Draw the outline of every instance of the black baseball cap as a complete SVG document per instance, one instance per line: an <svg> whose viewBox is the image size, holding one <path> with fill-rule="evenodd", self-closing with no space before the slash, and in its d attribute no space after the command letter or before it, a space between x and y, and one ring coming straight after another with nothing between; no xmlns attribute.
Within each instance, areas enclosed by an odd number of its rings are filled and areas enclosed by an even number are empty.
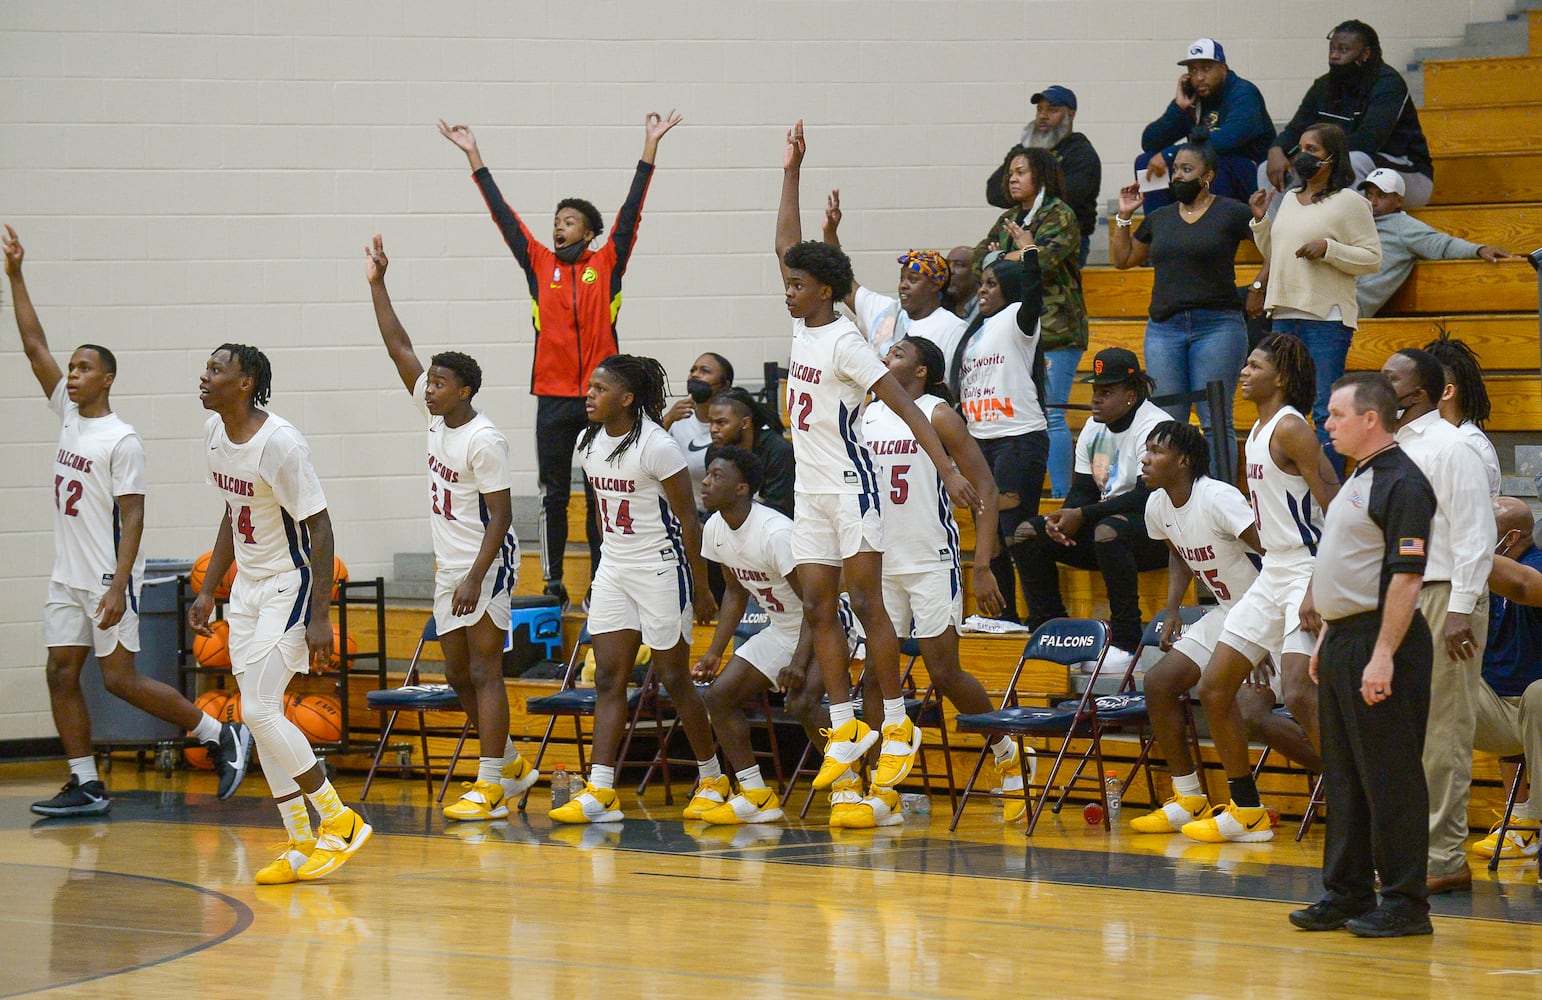
<svg viewBox="0 0 1542 1000"><path fill-rule="evenodd" d="M1127 349L1114 347L1103 349L1095 355L1092 374L1080 379L1084 383L1095 385L1114 385L1123 383L1142 374L1140 363L1136 355Z"/></svg>

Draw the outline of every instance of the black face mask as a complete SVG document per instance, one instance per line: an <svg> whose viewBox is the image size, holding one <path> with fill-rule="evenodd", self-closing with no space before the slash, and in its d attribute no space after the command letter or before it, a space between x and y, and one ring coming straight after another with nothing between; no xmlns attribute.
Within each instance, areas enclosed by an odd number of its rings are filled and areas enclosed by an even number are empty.
<svg viewBox="0 0 1542 1000"><path fill-rule="evenodd" d="M585 242L577 242L555 249L554 253L560 262L567 264L575 263L584 252L587 246Z"/></svg>
<svg viewBox="0 0 1542 1000"><path fill-rule="evenodd" d="M1174 179L1170 181L1169 190L1172 197L1182 204L1189 205L1196 201L1203 191L1203 185L1199 180L1190 178L1184 180Z"/></svg>
<svg viewBox="0 0 1542 1000"><path fill-rule="evenodd" d="M1303 184L1311 180L1318 172L1324 164L1331 161L1331 157L1325 158L1320 158L1308 152L1303 151L1297 154L1292 163L1292 169Z"/></svg>
<svg viewBox="0 0 1542 1000"><path fill-rule="evenodd" d="M710 384L703 380L691 377L686 384L687 393L694 402L699 404L707 402L714 393L714 389Z"/></svg>

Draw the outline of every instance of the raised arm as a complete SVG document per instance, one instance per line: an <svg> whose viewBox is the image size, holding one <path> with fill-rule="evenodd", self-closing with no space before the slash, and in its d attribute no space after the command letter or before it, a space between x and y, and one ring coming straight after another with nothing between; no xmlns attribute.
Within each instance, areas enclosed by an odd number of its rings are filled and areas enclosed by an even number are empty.
<svg viewBox="0 0 1542 1000"><path fill-rule="evenodd" d="M438 119L438 127L439 133L465 153L473 173L486 168L480 154L476 139L471 129L463 124L451 125L443 119Z"/></svg>
<svg viewBox="0 0 1542 1000"><path fill-rule="evenodd" d="M785 278L787 269L783 260L788 249L802 240L799 197L799 186L801 174L801 164L806 151L802 118L787 133L783 161L784 174L778 212L775 239L775 250L779 265Z"/></svg>
<svg viewBox="0 0 1542 1000"><path fill-rule="evenodd" d="M1118 221L1110 235L1110 258L1114 267L1121 270L1145 265L1149 259L1149 244L1133 239L1132 216L1143 204L1145 198L1135 183L1121 188L1116 216Z"/></svg>
<svg viewBox="0 0 1542 1000"><path fill-rule="evenodd" d="M951 407L938 405L932 410L931 421L939 438L962 474L980 496L974 515L976 550L973 567L976 601L982 611L989 616L996 616L1005 606L1005 599L991 570L988 548L997 536L998 514L998 492L993 473L978 445L968 432L966 423ZM978 549L982 543L988 547L984 559Z"/></svg>
<svg viewBox="0 0 1542 1000"><path fill-rule="evenodd" d="M372 244L366 247L366 277L369 282L376 319L386 349L409 393L413 392L424 370L412 347L410 340L393 307L385 283L385 275L389 261L383 249L382 235L377 233L373 238Z"/></svg>
<svg viewBox="0 0 1542 1000"><path fill-rule="evenodd" d="M645 119L645 142L641 160L651 165L655 160L659 140L671 129L682 122L683 118L675 109L671 109L667 117L655 112L648 113Z"/></svg>
<svg viewBox="0 0 1542 1000"><path fill-rule="evenodd" d="M840 189L832 189L827 201L823 219L822 233L824 243L840 249L838 228L843 216L840 204ZM855 309L855 298L857 289L861 287L853 275L851 290L843 301L848 308Z"/></svg>
<svg viewBox="0 0 1542 1000"><path fill-rule="evenodd" d="M15 317L24 352L30 363L33 372L45 396L51 398L63 374L57 362L49 350L45 334L32 303L22 272L22 264L25 252L13 228L6 224L4 238L0 240L5 256L5 270L11 287Z"/></svg>
<svg viewBox="0 0 1542 1000"><path fill-rule="evenodd" d="M441 118L438 123L438 132L466 154L475 181L494 220L511 251L530 281L532 298L536 296L535 277L531 275L530 246L534 239L518 215L508 204L481 158L474 133L464 124L450 125Z"/></svg>

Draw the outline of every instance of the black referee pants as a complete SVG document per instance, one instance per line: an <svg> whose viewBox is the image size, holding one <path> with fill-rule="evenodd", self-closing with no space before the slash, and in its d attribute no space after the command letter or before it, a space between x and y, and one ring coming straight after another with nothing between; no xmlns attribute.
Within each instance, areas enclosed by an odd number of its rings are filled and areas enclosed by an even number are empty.
<svg viewBox="0 0 1542 1000"><path fill-rule="evenodd" d="M1395 654L1391 696L1372 707L1360 695L1362 673L1371 656L1381 624L1380 613L1371 612L1331 622L1320 653L1318 687L1323 768L1328 813L1322 878L1328 899L1345 911L1368 910L1376 905L1374 876L1380 874L1384 907L1413 915L1427 913L1428 796L1421 756L1428 714L1433 653L1431 636L1422 614L1416 612L1403 641Z"/></svg>

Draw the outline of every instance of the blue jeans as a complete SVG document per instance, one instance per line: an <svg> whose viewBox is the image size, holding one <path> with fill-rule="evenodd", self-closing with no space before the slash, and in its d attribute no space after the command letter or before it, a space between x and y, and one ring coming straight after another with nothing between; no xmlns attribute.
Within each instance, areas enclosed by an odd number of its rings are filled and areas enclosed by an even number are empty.
<svg viewBox="0 0 1542 1000"><path fill-rule="evenodd" d="M1193 403L1205 431L1211 438L1212 460L1211 475L1222 481L1236 483L1236 435L1233 426L1233 402L1240 371L1247 354L1247 335L1244 314L1235 310L1187 309L1162 321L1148 320L1143 347L1147 372L1155 382L1157 397L1204 391L1209 382L1217 380L1223 383L1223 412L1212 416L1208 402ZM1162 405L1172 419L1187 423L1192 405L1187 402Z"/></svg>
<svg viewBox="0 0 1542 1000"><path fill-rule="evenodd" d="M1341 478L1344 472L1345 460L1333 450L1326 431L1327 405L1333 383L1343 375L1349 348L1354 331L1340 322L1319 320L1275 319L1270 326L1273 333L1294 335L1304 342L1314 360L1316 369L1316 390L1312 419L1325 453Z"/></svg>
<svg viewBox="0 0 1542 1000"><path fill-rule="evenodd" d="M1046 408L1049 439L1048 468L1053 498L1064 498L1068 492L1072 476L1072 440L1064 409ZM1046 367L1046 403L1065 404L1068 400L1083 350L1078 348L1064 348L1045 351Z"/></svg>

